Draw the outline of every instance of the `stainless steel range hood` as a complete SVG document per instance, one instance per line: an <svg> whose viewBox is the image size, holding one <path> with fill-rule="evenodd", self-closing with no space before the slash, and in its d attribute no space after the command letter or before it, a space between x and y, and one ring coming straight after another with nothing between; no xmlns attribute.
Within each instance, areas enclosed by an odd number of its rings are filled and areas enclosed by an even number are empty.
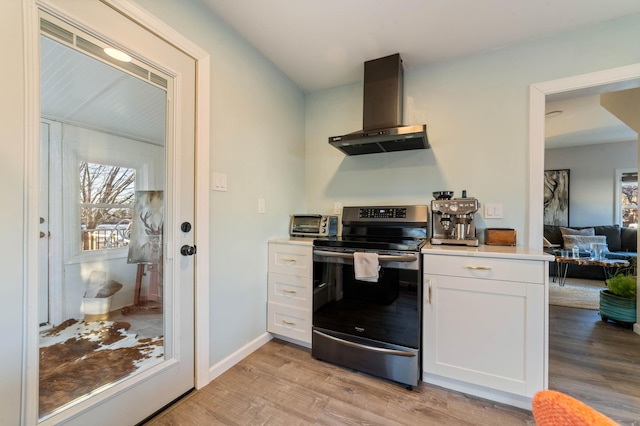
<svg viewBox="0 0 640 426"><path fill-rule="evenodd" d="M402 61L399 54L389 56L365 62L364 66L363 111L363 130L356 131L345 135L329 137L329 143L348 155L356 155L422 149L428 149L429 145L426 130L426 125L402 125L403 107L403 72Z"/></svg>

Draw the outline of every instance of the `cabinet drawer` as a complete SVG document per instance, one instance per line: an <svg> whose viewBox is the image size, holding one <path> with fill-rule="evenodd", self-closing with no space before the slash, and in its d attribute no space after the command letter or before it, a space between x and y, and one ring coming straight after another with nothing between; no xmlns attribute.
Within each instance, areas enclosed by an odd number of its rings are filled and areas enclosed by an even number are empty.
<svg viewBox="0 0 640 426"><path fill-rule="evenodd" d="M424 255L424 266L423 270L425 274L471 278L532 283L544 284L545 280L545 266L543 261L530 261L518 259L507 259L467 256Z"/></svg>
<svg viewBox="0 0 640 426"><path fill-rule="evenodd" d="M311 344L311 310L307 309L300 309L269 302L267 311L268 315L267 327L269 332L302 341Z"/></svg>
<svg viewBox="0 0 640 426"><path fill-rule="evenodd" d="M280 304L305 309L311 309L311 304L309 296L311 285L311 278L291 275L268 273L268 301Z"/></svg>
<svg viewBox="0 0 640 426"><path fill-rule="evenodd" d="M269 272L274 272L282 274L308 277L312 277L312 247L294 245L269 243Z"/></svg>

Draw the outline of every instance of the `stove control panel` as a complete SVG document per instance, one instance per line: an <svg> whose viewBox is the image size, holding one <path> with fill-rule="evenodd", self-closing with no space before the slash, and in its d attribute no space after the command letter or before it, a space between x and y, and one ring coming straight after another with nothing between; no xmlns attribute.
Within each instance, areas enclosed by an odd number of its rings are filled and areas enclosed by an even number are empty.
<svg viewBox="0 0 640 426"><path fill-rule="evenodd" d="M397 218L407 218L407 212L406 208L361 208L359 211L359 218Z"/></svg>
<svg viewBox="0 0 640 426"><path fill-rule="evenodd" d="M428 226L428 206L424 205L393 205L391 206L345 206L343 209L343 215L342 220L343 226L352 226L356 227L373 225L378 228L383 227L386 225L398 227L418 226Z"/></svg>

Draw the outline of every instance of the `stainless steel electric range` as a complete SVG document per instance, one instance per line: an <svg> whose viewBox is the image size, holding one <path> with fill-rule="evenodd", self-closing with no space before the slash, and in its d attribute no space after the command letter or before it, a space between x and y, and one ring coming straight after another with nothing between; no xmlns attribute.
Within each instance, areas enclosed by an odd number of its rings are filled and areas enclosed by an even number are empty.
<svg viewBox="0 0 640 426"><path fill-rule="evenodd" d="M342 237L337 237L314 240L313 257L313 311L312 354L315 358L404 384L409 388L418 384L421 370L422 262L420 251L427 240L428 226L428 207L424 205L409 206L347 207L343 208ZM361 266L368 268L378 266L377 277L355 277ZM366 264L357 266L364 256Z"/></svg>

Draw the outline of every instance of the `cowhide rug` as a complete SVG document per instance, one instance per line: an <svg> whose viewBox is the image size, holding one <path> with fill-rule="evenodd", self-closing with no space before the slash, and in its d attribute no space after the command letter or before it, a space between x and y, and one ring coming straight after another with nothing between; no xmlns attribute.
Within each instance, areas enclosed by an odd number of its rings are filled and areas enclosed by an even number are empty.
<svg viewBox="0 0 640 426"><path fill-rule="evenodd" d="M130 324L126 322L100 321L85 322L73 319L69 319L60 325L40 334L39 411L41 417L78 398L94 391L103 386L121 379L162 360L164 354L163 337L138 339L135 334L127 334Z"/></svg>

